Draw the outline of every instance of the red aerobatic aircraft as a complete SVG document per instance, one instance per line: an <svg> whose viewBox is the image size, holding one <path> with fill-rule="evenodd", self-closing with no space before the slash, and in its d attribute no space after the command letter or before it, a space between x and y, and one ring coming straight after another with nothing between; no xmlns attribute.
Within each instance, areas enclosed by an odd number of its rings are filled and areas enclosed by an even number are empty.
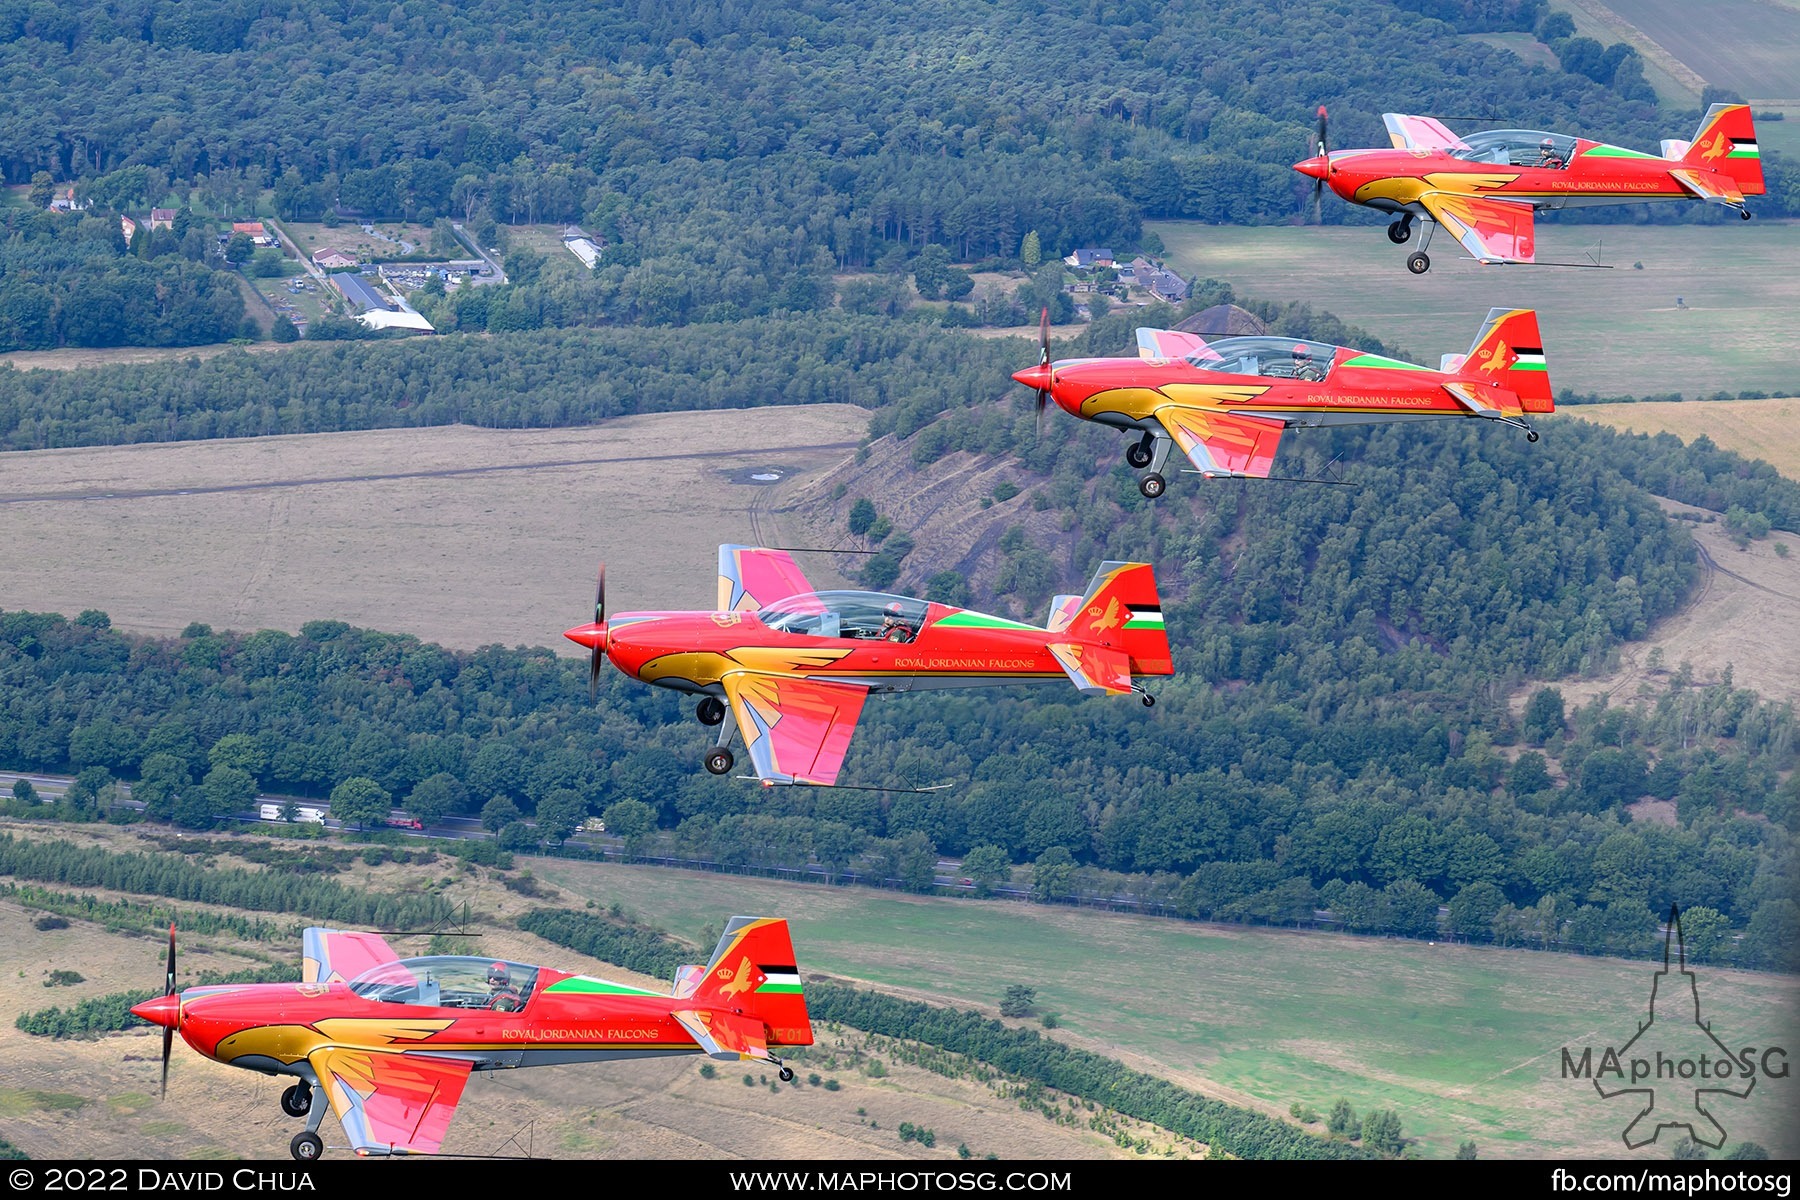
<svg viewBox="0 0 1800 1200"><path fill-rule="evenodd" d="M304 930L302 982L175 988L175 932L171 925L165 995L135 1006L132 1013L163 1028L163 1085L166 1094L170 1051L175 1032L207 1058L266 1074L297 1079L280 1097L283 1111L308 1123L289 1145L294 1158L310 1162L324 1151L318 1132L326 1107L314 1103L314 1089L322 1090L357 1155L429 1154L438 1152L471 1071L700 1053L725 1061L757 1060L777 1066L782 1081L794 1076L770 1047L810 1045L814 1039L785 920L731 917L708 966L680 966L669 994L517 962L462 956L398 957L379 935L314 928Z"/></svg>
<svg viewBox="0 0 1800 1200"><path fill-rule="evenodd" d="M873 693L1069 680L1084 694L1139 694L1147 706L1155 702L1133 675L1172 675L1170 652L1151 566L1141 563L1103 562L1084 596L1057 596L1046 628L937 603L869 591L814 591L789 552L727 544L720 549L717 611L605 614L603 567L593 622L567 631L565 637L591 649L591 677L597 680L603 656L634 679L701 696L695 715L706 725L721 726L716 746L704 757L707 770L720 775L732 769L731 737L742 729L757 776L766 784L834 785L866 697Z"/></svg>
<svg viewBox="0 0 1800 1200"><path fill-rule="evenodd" d="M1319 108L1316 154L1293 168L1317 180L1315 194L1326 184L1343 199L1395 215L1387 234L1397 244L1409 241L1414 219L1426 218L1445 227L1482 263L1533 263L1535 210L1659 200L1700 200L1728 207L1749 219L1745 196L1764 194L1764 178L1749 107L1741 104L1714 104L1691 142L1664 140L1659 156L1563 134L1518 130L1492 130L1459 137L1434 118L1384 113L1394 149L1328 150L1324 107ZM1431 264L1423 245L1406 260L1410 271L1423 274Z"/></svg>
<svg viewBox="0 0 1800 1200"><path fill-rule="evenodd" d="M1535 311L1492 308L1467 355L1445 355L1439 371L1350 348L1274 336L1236 336L1207 341L1194 333L1138 328L1139 357L1050 361L1047 324L1040 327L1041 363L1013 374L1014 380L1037 392L1040 411L1049 398L1073 415L1140 435L1125 453L1130 466L1149 469L1138 486L1145 497L1158 498L1167 486L1162 473L1173 443L1204 477L1269 478L1283 429L1459 418L1490 419L1524 429L1529 440L1538 440L1526 415L1553 412L1554 405Z"/></svg>

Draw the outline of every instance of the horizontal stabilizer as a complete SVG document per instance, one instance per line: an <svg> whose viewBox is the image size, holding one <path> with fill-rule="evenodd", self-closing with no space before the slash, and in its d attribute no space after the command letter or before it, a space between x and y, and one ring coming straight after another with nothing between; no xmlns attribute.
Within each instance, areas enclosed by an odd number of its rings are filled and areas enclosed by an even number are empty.
<svg viewBox="0 0 1800 1200"><path fill-rule="evenodd" d="M1085 694L1123 694L1132 690L1129 655L1122 649L1083 643L1050 643L1047 647L1063 668L1079 691Z"/></svg>
<svg viewBox="0 0 1800 1200"><path fill-rule="evenodd" d="M747 1059L770 1059L766 1037L766 1026L762 1021L737 1014L709 1009L695 1010L677 1010L671 1014L710 1057L728 1061Z"/></svg>

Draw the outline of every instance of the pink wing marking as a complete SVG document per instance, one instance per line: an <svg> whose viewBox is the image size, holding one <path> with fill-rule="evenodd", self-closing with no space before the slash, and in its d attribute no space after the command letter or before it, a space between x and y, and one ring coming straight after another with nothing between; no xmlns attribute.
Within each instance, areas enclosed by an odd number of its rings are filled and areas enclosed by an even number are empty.
<svg viewBox="0 0 1800 1200"><path fill-rule="evenodd" d="M1204 358L1218 358L1217 353L1209 350L1201 335L1180 331L1140 327L1136 331L1140 359L1147 361L1166 361L1199 355Z"/></svg>
<svg viewBox="0 0 1800 1200"><path fill-rule="evenodd" d="M1473 257L1485 262L1534 262L1534 211L1531 204L1437 191L1421 196L1421 202L1434 217L1461 242Z"/></svg>
<svg viewBox="0 0 1800 1200"><path fill-rule="evenodd" d="M1410 150L1467 150L1469 145L1434 118L1397 114L1384 114L1383 119L1395 148Z"/></svg>
<svg viewBox="0 0 1800 1200"><path fill-rule="evenodd" d="M757 773L763 780L831 785L835 783L868 691L862 686L748 672L728 674L722 680Z"/></svg>
<svg viewBox="0 0 1800 1200"><path fill-rule="evenodd" d="M722 545L719 549L718 611L755 611L778 601L810 593L814 590L791 555L785 551L734 545Z"/></svg>
<svg viewBox="0 0 1800 1200"><path fill-rule="evenodd" d="M1209 412L1177 407L1165 407L1154 414L1201 474L1268 478L1272 464L1284 426L1280 422L1249 415Z"/></svg>
<svg viewBox="0 0 1800 1200"><path fill-rule="evenodd" d="M398 960L398 956L380 936L372 933L340 931L311 926L303 932L303 982L338 982L353 979L375 966Z"/></svg>
<svg viewBox="0 0 1800 1200"><path fill-rule="evenodd" d="M438 1153L472 1066L466 1061L332 1046L315 1052L309 1059L351 1143L359 1153Z"/></svg>

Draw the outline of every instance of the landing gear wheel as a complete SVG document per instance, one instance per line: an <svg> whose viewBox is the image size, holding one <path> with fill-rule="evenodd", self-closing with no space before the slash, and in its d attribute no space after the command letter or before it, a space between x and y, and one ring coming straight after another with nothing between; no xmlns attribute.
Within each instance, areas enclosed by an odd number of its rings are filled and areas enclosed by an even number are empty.
<svg viewBox="0 0 1800 1200"><path fill-rule="evenodd" d="M790 1067L782 1066L778 1073L778 1078L785 1083L791 1083L795 1077L794 1071Z"/></svg>
<svg viewBox="0 0 1800 1200"><path fill-rule="evenodd" d="M324 1149L322 1140L315 1132L303 1131L293 1137L290 1143L290 1152L294 1159L303 1162L315 1161L321 1157Z"/></svg>
<svg viewBox="0 0 1800 1200"><path fill-rule="evenodd" d="M1740 209L1739 212L1741 219L1746 220L1750 220L1752 217L1752 213L1747 209Z"/></svg>
<svg viewBox="0 0 1800 1200"><path fill-rule="evenodd" d="M1539 439L1540 435L1536 430L1526 430L1526 436L1528 443L1536 443Z"/></svg>
<svg viewBox="0 0 1800 1200"><path fill-rule="evenodd" d="M705 754L704 765L707 771L715 775L724 775L732 769L735 760L733 754L728 748L718 747Z"/></svg>
<svg viewBox="0 0 1800 1200"><path fill-rule="evenodd" d="M1139 489L1142 495L1149 499L1155 499L1161 496L1166 489L1166 481L1160 474L1150 473L1141 478L1139 485Z"/></svg>
<svg viewBox="0 0 1800 1200"><path fill-rule="evenodd" d="M715 697L705 696L699 702L696 709L696 716L703 725L710 726L717 726L723 721L726 711L724 703Z"/></svg>
<svg viewBox="0 0 1800 1200"><path fill-rule="evenodd" d="M1387 227L1387 235L1390 241L1396 244L1403 244L1410 239L1412 230L1410 220L1396 220Z"/></svg>
<svg viewBox="0 0 1800 1200"><path fill-rule="evenodd" d="M1128 448L1125 455L1127 463L1135 469L1142 469L1149 466L1153 457L1153 453L1150 447L1140 442L1131 444Z"/></svg>
<svg viewBox="0 0 1800 1200"><path fill-rule="evenodd" d="M1154 707L1156 703L1155 697L1147 693L1141 694L1141 701L1145 707Z"/></svg>
<svg viewBox="0 0 1800 1200"><path fill-rule="evenodd" d="M1422 251L1417 251L1407 258L1407 267L1413 274L1425 274L1430 268L1430 258Z"/></svg>
<svg viewBox="0 0 1800 1200"><path fill-rule="evenodd" d="M310 1086L304 1083L298 1083L282 1092L280 1103L283 1112L292 1117L304 1117L310 1112L312 1103L312 1092Z"/></svg>

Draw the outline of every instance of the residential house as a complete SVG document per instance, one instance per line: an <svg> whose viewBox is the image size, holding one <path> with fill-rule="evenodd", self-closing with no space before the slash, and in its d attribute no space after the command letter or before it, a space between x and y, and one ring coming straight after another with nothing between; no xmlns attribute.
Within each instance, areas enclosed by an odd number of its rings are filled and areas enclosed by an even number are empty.
<svg viewBox="0 0 1800 1200"><path fill-rule="evenodd" d="M353 256L329 247L323 247L313 253L312 261L318 266L328 271L342 270L359 266L358 260Z"/></svg>
<svg viewBox="0 0 1800 1200"><path fill-rule="evenodd" d="M165 208L152 208L150 217L149 228L153 231L157 229L171 229L178 210Z"/></svg>
<svg viewBox="0 0 1800 1200"><path fill-rule="evenodd" d="M564 242L565 246L581 260L587 268L591 270L595 268L601 253L600 247L585 237L569 239Z"/></svg>
<svg viewBox="0 0 1800 1200"><path fill-rule="evenodd" d="M1064 259L1066 265L1079 269L1086 269L1115 266L1113 250L1106 248L1079 248Z"/></svg>
<svg viewBox="0 0 1800 1200"><path fill-rule="evenodd" d="M272 235L268 233L263 223L258 220L248 222L233 222L232 231L234 235L241 234L250 238L254 245L261 247L277 246L277 241Z"/></svg>
<svg viewBox="0 0 1800 1200"><path fill-rule="evenodd" d="M120 219L122 237L128 247L138 229L135 221L127 216L122 215Z"/></svg>

